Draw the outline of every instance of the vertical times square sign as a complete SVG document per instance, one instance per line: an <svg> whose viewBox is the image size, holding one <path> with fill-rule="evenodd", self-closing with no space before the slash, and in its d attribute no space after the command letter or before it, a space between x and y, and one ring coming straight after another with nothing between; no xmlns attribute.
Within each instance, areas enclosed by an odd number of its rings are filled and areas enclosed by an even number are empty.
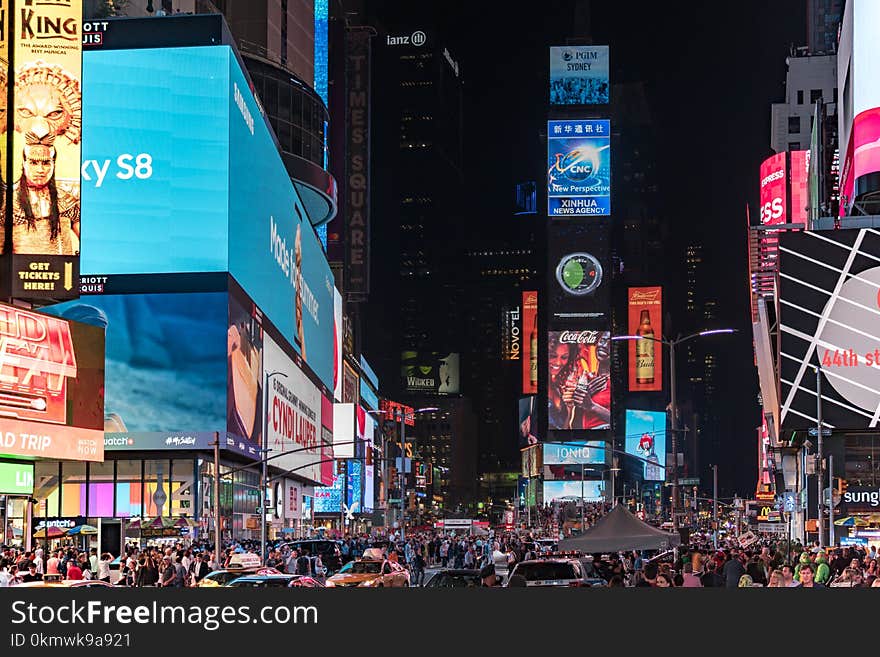
<svg viewBox="0 0 880 657"><path fill-rule="evenodd" d="M80 244L80 186L82 111L82 0L0 0L0 77L2 110L0 148L0 165L2 169L2 204L0 218L0 295L24 299L69 299L77 297Z"/></svg>

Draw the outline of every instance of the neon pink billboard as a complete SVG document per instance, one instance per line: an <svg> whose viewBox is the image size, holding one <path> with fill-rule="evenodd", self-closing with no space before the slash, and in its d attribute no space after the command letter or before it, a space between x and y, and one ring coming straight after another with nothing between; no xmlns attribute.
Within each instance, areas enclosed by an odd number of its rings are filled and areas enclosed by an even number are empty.
<svg viewBox="0 0 880 657"><path fill-rule="evenodd" d="M809 190L808 185L810 154L810 150L799 150L790 152L790 182L791 210L790 223L806 223L808 218Z"/></svg>
<svg viewBox="0 0 880 657"><path fill-rule="evenodd" d="M768 158L760 165L760 216L761 224L772 225L788 222L786 210L787 201L786 180L786 153L782 152Z"/></svg>

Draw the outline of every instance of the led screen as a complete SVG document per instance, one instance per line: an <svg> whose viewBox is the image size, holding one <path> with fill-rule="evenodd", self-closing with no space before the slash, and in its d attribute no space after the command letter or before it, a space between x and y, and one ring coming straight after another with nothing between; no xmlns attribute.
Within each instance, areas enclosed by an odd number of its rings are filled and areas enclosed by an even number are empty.
<svg viewBox="0 0 880 657"><path fill-rule="evenodd" d="M576 223L552 223L548 231L548 294L549 310L554 319L603 319L610 311L610 289L611 269L609 259L609 247L610 239L608 222L589 221Z"/></svg>
<svg viewBox="0 0 880 657"><path fill-rule="evenodd" d="M550 48L550 105L585 105L609 103L609 46L564 46Z"/></svg>
<svg viewBox="0 0 880 657"><path fill-rule="evenodd" d="M610 216L611 168L610 120L581 119L548 121L548 170L547 179L548 213L549 217L596 216Z"/></svg>
<svg viewBox="0 0 880 657"><path fill-rule="evenodd" d="M767 158L760 166L760 220L762 224L776 224L787 223L787 186L786 153L782 152Z"/></svg>
<svg viewBox="0 0 880 657"><path fill-rule="evenodd" d="M627 409L625 419L625 453L638 457L643 466L643 478L647 481L660 481L665 480L666 436L666 412L658 412Z"/></svg>
<svg viewBox="0 0 880 657"><path fill-rule="evenodd" d="M629 358L628 379L630 392L655 391L663 391L663 344L654 340L661 340L663 335L663 319L662 288L658 286L648 287L628 288L628 335L646 336L640 339L627 341Z"/></svg>
<svg viewBox="0 0 880 657"><path fill-rule="evenodd" d="M543 443L543 465L557 465L604 464L606 460L606 443L599 441L573 441L562 443Z"/></svg>
<svg viewBox="0 0 880 657"><path fill-rule="evenodd" d="M586 502L598 502L604 500L605 485L603 481L590 480L582 481L563 480L565 481L544 481L543 487L544 503L550 503L557 501L580 501L582 497Z"/></svg>
<svg viewBox="0 0 880 657"><path fill-rule="evenodd" d="M611 418L610 333L606 331L588 330L560 331L548 332L548 428L556 430L609 429Z"/></svg>

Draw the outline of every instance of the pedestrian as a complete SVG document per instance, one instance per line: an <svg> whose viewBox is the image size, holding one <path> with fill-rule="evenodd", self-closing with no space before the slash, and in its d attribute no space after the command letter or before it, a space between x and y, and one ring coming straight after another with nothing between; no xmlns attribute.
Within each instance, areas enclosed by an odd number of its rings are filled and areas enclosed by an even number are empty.
<svg viewBox="0 0 880 657"><path fill-rule="evenodd" d="M799 583L799 588L825 588L824 584L818 583L814 581L814 567L812 563L806 562L808 563L801 564L799 575L800 578Z"/></svg>
<svg viewBox="0 0 880 657"><path fill-rule="evenodd" d="M110 582L110 563L112 562L113 558L111 554L107 552L102 554L98 564L96 576L97 579L108 583Z"/></svg>
<svg viewBox="0 0 880 657"><path fill-rule="evenodd" d="M738 588L740 579L746 572L745 568L742 563L740 554L736 549L732 549L730 559L724 565L722 569L722 574L726 588Z"/></svg>
<svg viewBox="0 0 880 657"><path fill-rule="evenodd" d="M415 581L415 586L422 586L424 578L425 564L425 560L422 554L422 549L417 549L413 557L413 573Z"/></svg>

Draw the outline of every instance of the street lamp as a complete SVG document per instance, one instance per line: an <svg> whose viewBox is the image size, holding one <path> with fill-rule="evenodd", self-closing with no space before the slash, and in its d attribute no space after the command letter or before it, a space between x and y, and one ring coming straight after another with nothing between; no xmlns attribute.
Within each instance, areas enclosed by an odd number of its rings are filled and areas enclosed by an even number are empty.
<svg viewBox="0 0 880 657"><path fill-rule="evenodd" d="M670 393L670 404L672 415L672 436L671 445L673 461L672 466L672 502L671 506L673 530L678 531L678 523L677 510L679 497L678 480L678 415L676 391L675 352L676 346L694 338L720 334L731 334L737 330L728 328L702 331L672 340L645 335L624 335L611 337L611 341L648 339L669 347Z"/></svg>
<svg viewBox="0 0 880 657"><path fill-rule="evenodd" d="M272 377L279 375L287 379L288 375L282 371L275 371L266 374L265 380L266 384L263 392L264 396L264 413L263 446L261 449L261 460L262 464L261 475L260 495L261 535L261 560L267 559L266 550L267 537L266 518L266 493L268 473L268 452L272 451L267 447L269 422L268 413L269 382Z"/></svg>

